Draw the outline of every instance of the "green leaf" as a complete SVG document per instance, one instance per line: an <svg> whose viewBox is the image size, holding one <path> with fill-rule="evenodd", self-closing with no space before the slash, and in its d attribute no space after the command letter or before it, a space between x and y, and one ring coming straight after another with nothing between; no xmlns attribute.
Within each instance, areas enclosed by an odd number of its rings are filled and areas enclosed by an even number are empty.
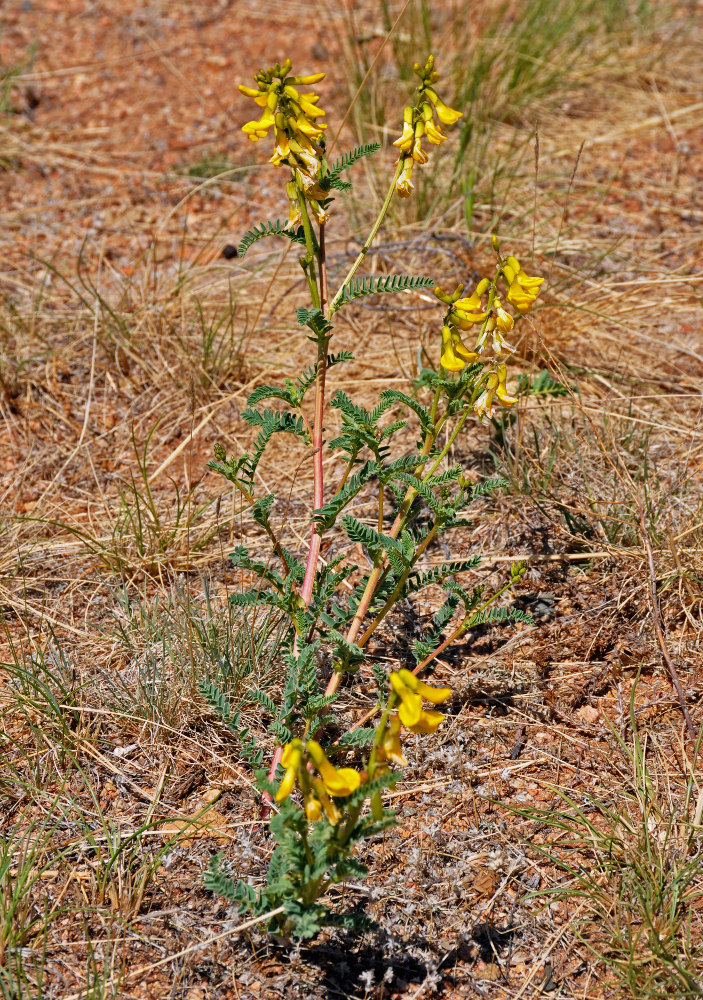
<svg viewBox="0 0 703 1000"><path fill-rule="evenodd" d="M398 402L402 403L411 409L417 416L420 421L423 432L427 432L431 430L432 422L429 411L416 400L402 391L394 389L389 389L381 392L380 399L384 402Z"/></svg>
<svg viewBox="0 0 703 1000"><path fill-rule="evenodd" d="M376 152L381 148L381 143L364 144L342 154L330 168L329 177L336 178L340 173L349 168L360 159Z"/></svg>
<svg viewBox="0 0 703 1000"><path fill-rule="evenodd" d="M396 553L405 561L405 556L401 544L397 539L378 532L375 528L367 525L350 515L345 515L342 520L345 531L352 542L360 542L368 551L372 558L377 558L384 550L387 554Z"/></svg>
<svg viewBox="0 0 703 1000"><path fill-rule="evenodd" d="M249 396L247 402L247 407L252 407L264 399L273 398L279 398L293 406L297 405L295 397L293 393L290 389L271 385L263 385L256 388Z"/></svg>
<svg viewBox="0 0 703 1000"><path fill-rule="evenodd" d="M463 471L461 465L456 465L438 474L430 476L424 480L428 486L432 487L456 481L461 478Z"/></svg>
<svg viewBox="0 0 703 1000"><path fill-rule="evenodd" d="M254 767L259 767L263 758L263 749L258 748L256 738L250 734L249 728L240 726L240 711L232 712L231 705L225 694L210 681L202 681L198 686L200 692L213 710L217 712L230 730L239 740L241 756Z"/></svg>
<svg viewBox="0 0 703 1000"><path fill-rule="evenodd" d="M275 500L274 494L268 494L263 497L256 500L251 509L252 519L263 527L268 526L268 513Z"/></svg>
<svg viewBox="0 0 703 1000"><path fill-rule="evenodd" d="M313 511L311 518L315 523L317 531L321 532L333 526L339 514L360 491L371 478L378 473L378 466L375 462L367 461L356 474L351 477L340 491L324 506Z"/></svg>
<svg viewBox="0 0 703 1000"><path fill-rule="evenodd" d="M252 590L241 593L237 592L231 593L229 596L229 603L234 607L245 607L254 606L260 603L261 592Z"/></svg>
<svg viewBox="0 0 703 1000"><path fill-rule="evenodd" d="M261 429L255 440L252 452L246 456L240 467L245 482L252 488L256 470L270 439L274 433L283 432L292 433L304 441L309 439L302 417L281 410L259 410L249 407L242 414L242 418L251 426L260 426Z"/></svg>
<svg viewBox="0 0 703 1000"><path fill-rule="evenodd" d="M264 222L247 232L238 245L237 251L240 258L244 257L251 245L261 239L270 236L280 236L285 237L292 241L305 246L305 239L304 230L302 226L294 230L288 229L277 219L275 222L271 221Z"/></svg>
<svg viewBox="0 0 703 1000"><path fill-rule="evenodd" d="M468 572L478 567L481 561L480 555L468 559L451 561L435 567L424 573L417 572L410 576L403 596L408 596L421 590L428 586L441 583L448 577L458 573Z"/></svg>
<svg viewBox="0 0 703 1000"><path fill-rule="evenodd" d="M495 478L493 479L488 479L472 485L469 491L469 496L472 498L488 494L498 489L510 487L509 481L503 478Z"/></svg>
<svg viewBox="0 0 703 1000"><path fill-rule="evenodd" d="M365 658L365 654L364 650L354 643L350 642L337 630L331 629L328 634L330 641L334 644L335 650L334 655L341 663L344 668L358 666Z"/></svg>
<svg viewBox="0 0 703 1000"><path fill-rule="evenodd" d="M374 294L431 288L435 285L434 279L424 276L413 276L405 274L398 275L384 275L355 278L340 289L330 307L330 315L343 306L357 298Z"/></svg>
<svg viewBox="0 0 703 1000"><path fill-rule="evenodd" d="M498 607L479 612L472 617L467 624L471 628L481 625L496 622L511 621L520 622L529 625L534 625L534 620L531 615L517 608L510 608Z"/></svg>
<svg viewBox="0 0 703 1000"><path fill-rule="evenodd" d="M396 473L393 478L409 485L425 500L430 509L436 517L441 518L444 511L445 506L428 485L417 477L410 473L401 471Z"/></svg>
<svg viewBox="0 0 703 1000"><path fill-rule="evenodd" d="M413 655L419 664L436 649L440 642L444 628L451 619L459 604L460 596L456 593L450 592L442 605L435 614L430 625L421 638L413 644Z"/></svg>
<svg viewBox="0 0 703 1000"><path fill-rule="evenodd" d="M339 740L337 746L342 747L365 747L371 744L375 736L375 730L370 728L361 728L344 733Z"/></svg>
<svg viewBox="0 0 703 1000"><path fill-rule="evenodd" d="M327 319L321 309L317 308L309 310L305 308L297 308L296 313L298 321L301 326L307 326L315 334L315 340L328 339L332 332L333 326Z"/></svg>
<svg viewBox="0 0 703 1000"><path fill-rule="evenodd" d="M234 567L248 570L260 578L267 581L276 589L280 592L283 589L284 581L282 576L263 562L252 560L249 556L248 549L242 545L236 547L229 557Z"/></svg>

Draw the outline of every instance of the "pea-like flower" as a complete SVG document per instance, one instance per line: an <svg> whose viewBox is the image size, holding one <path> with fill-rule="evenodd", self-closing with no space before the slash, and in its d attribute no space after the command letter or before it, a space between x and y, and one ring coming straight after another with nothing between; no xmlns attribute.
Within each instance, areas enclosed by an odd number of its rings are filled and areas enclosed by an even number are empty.
<svg viewBox="0 0 703 1000"><path fill-rule="evenodd" d="M290 795L294 788L297 780L299 771L303 763L303 747L302 743L299 739L295 739L284 747L281 758L281 763L285 770L283 778L275 796L275 800L279 802L283 801Z"/></svg>
<svg viewBox="0 0 703 1000"><path fill-rule="evenodd" d="M328 759L319 743L313 740L307 740L307 753L320 774L324 788L328 795L339 797L345 797L351 794L359 787L361 780L360 774L352 768L335 768Z"/></svg>
<svg viewBox="0 0 703 1000"><path fill-rule="evenodd" d="M396 192L402 198L406 198L410 196L414 187L412 180L412 172L415 161L412 156L405 156L402 162L402 170L396 182Z"/></svg>
<svg viewBox="0 0 703 1000"><path fill-rule="evenodd" d="M492 404L495 393L498 386L498 375L492 372L488 376L483 390L474 403L474 412L482 420L485 415L492 416Z"/></svg>
<svg viewBox="0 0 703 1000"><path fill-rule="evenodd" d="M487 414L491 417L493 400L496 397L504 408L511 408L517 401L517 397L508 394L506 383L507 377L507 368L505 364L499 364L495 372L491 372L488 376L483 390L474 404L474 410L481 420Z"/></svg>
<svg viewBox="0 0 703 1000"><path fill-rule="evenodd" d="M422 115L425 128L425 132L428 142L434 145L439 145L448 138L441 130L442 129L434 124L432 105L428 103L422 107Z"/></svg>
<svg viewBox="0 0 703 1000"><path fill-rule="evenodd" d="M474 324L483 323L489 313L482 308L482 297L490 285L489 279L482 279L477 286L473 293L469 296L458 298L452 303L452 310L449 319L457 328L464 330L470 330Z"/></svg>
<svg viewBox="0 0 703 1000"><path fill-rule="evenodd" d="M471 363L479 359L479 354L468 349L462 340L459 332L450 325L445 325L442 330L442 355L440 361L441 365L448 371L458 372L464 369L467 363Z"/></svg>
<svg viewBox="0 0 703 1000"><path fill-rule="evenodd" d="M403 130L401 136L392 143L396 146L403 152L407 153L411 151L414 143L415 133L413 123L414 109L409 106L404 109L404 115Z"/></svg>
<svg viewBox="0 0 703 1000"><path fill-rule="evenodd" d="M391 686L401 702L398 712L398 718L404 727L415 733L431 733L437 730L444 717L440 712L422 709L422 699L429 700L433 704L439 704L445 701L451 694L451 688L435 688L424 683L408 670L402 668L400 671L391 673L390 678Z"/></svg>
<svg viewBox="0 0 703 1000"><path fill-rule="evenodd" d="M318 821L321 817L322 813L322 805L320 800L311 788L304 795L304 806L307 817L309 821L314 822Z"/></svg>
<svg viewBox="0 0 703 1000"><path fill-rule="evenodd" d="M497 327L501 332L508 333L513 329L514 325L513 317L505 310L497 298L494 301L493 306L495 313Z"/></svg>
<svg viewBox="0 0 703 1000"><path fill-rule="evenodd" d="M442 124L447 125L454 125L459 119L463 113L450 107L443 102L432 88L426 88L426 94L434 106L437 116Z"/></svg>
<svg viewBox="0 0 703 1000"><path fill-rule="evenodd" d="M252 141L257 141L266 137L271 128L275 122L275 116L272 110L267 107L264 111L260 119L247 122L242 128Z"/></svg>
<svg viewBox="0 0 703 1000"><path fill-rule="evenodd" d="M544 278L537 276L530 276L525 273L517 259L510 255L502 268L505 279L508 285L507 299L519 312L523 314L529 311L537 297Z"/></svg>
<svg viewBox="0 0 703 1000"><path fill-rule="evenodd" d="M313 796L319 803L321 808L324 812L327 819L332 825L336 825L341 818L341 813L326 791L324 784L321 778L315 777L311 777L311 783L314 795ZM308 814L309 820L314 818Z"/></svg>
<svg viewBox="0 0 703 1000"><path fill-rule="evenodd" d="M399 157L396 163L401 165L396 184L396 192L401 197L409 197L413 189L411 174L413 161L424 165L428 160L428 155L421 145L424 137L431 144L438 145L447 138L434 122L435 113L440 124L452 125L461 117L462 113L447 106L439 97L432 85L439 79L439 75L434 69L434 57L430 55L424 67L416 63L413 69L420 79L420 84L417 89L417 101L415 105L408 106L404 110L402 134L393 142L399 149Z"/></svg>
<svg viewBox="0 0 703 1000"><path fill-rule="evenodd" d="M442 354L440 360L440 364L446 371L457 372L464 370L465 365L464 361L455 354L451 328L446 324L442 329Z"/></svg>
<svg viewBox="0 0 703 1000"><path fill-rule="evenodd" d="M517 397L512 396L508 393L506 385L507 373L507 368L505 364L500 364L497 369L496 373L498 377L498 382L495 391L496 396L504 407L509 408L517 402Z"/></svg>
<svg viewBox="0 0 703 1000"><path fill-rule="evenodd" d="M385 760L390 760L401 766L407 766L407 761L403 755L400 740L400 733L401 725L400 720L397 714L394 714L388 719L382 741L379 747L379 758Z"/></svg>

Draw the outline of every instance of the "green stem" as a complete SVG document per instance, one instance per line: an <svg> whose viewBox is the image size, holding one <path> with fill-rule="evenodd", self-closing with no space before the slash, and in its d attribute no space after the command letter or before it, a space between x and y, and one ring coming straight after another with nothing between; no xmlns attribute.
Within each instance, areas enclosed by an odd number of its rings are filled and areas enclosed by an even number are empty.
<svg viewBox="0 0 703 1000"><path fill-rule="evenodd" d="M439 524L435 523L426 537L416 550L410 563L399 579L393 591L376 617L357 642L360 647L364 646L373 633L393 607L400 597L408 577L417 561L439 530Z"/></svg>
<svg viewBox="0 0 703 1000"><path fill-rule="evenodd" d="M336 310L336 305L347 283L351 281L366 255L388 211L395 191L395 186L402 170L402 156L398 163L393 179L380 212L362 248L331 302L330 309L330 314Z"/></svg>
<svg viewBox="0 0 703 1000"><path fill-rule="evenodd" d="M423 482L432 476L448 452L466 420L471 412L470 408L466 408L457 424L455 429L447 441L443 449L432 465L429 471L423 477ZM437 433L441 429L441 425L437 428Z"/></svg>
<svg viewBox="0 0 703 1000"><path fill-rule="evenodd" d="M334 496L337 496L344 486L353 468L356 457L356 453L350 457L343 475L335 491Z"/></svg>
<svg viewBox="0 0 703 1000"><path fill-rule="evenodd" d="M298 198L305 237L307 253L301 262L306 278L314 308L321 309L321 300L315 267L316 252L314 236L307 208L307 204L304 192L298 188Z"/></svg>

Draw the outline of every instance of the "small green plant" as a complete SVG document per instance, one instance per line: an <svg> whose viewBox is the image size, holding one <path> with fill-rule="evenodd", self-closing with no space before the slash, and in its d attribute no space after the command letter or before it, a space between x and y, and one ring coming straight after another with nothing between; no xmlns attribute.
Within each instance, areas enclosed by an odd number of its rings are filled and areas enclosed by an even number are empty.
<svg viewBox="0 0 703 1000"><path fill-rule="evenodd" d="M521 611L491 605L524 574L524 565L515 565L509 581L496 595L463 588L456 576L477 568L479 557L448 559L444 564L423 570L423 556L440 535L467 524L463 513L476 498L507 485L501 478L475 483L447 457L471 415L490 416L495 402L509 409L517 400L508 392L506 359L513 350L505 339L516 322L499 295L521 316L531 309L544 279L527 275L516 257L505 255L494 239L495 269L467 296L462 285L447 294L429 277L404 274L356 277L394 197L412 195L414 170L429 160L424 144L439 145L447 139L442 129L462 117L441 100L434 86L439 78L432 57L414 68L420 82L415 102L405 109L395 172L382 208L359 255L334 294L328 292L324 234L331 218L332 194L351 187L342 176L357 161L378 151L376 143L357 148L328 163L318 95L298 89L316 84L325 74L292 77L290 60L256 74L256 88L239 87L263 109L261 117L242 128L256 142L274 130L275 148L270 162L290 169L288 222L266 222L250 231L239 244L240 257L258 240L271 236L290 240L297 247L310 298L310 308L298 308L296 318L315 348L315 362L283 385L261 385L250 396L243 418L257 433L252 451L231 459L220 445L210 466L233 484L271 544L271 558L262 562L241 545L232 554L233 563L256 579L254 588L230 597L236 607L275 609L287 626L280 701L261 688L248 692L267 716L278 747L267 770L257 740L218 685L205 681L200 689L240 740L242 756L255 768L266 811L277 808L270 827L277 843L263 889L237 882L213 858L206 885L255 915L271 914L270 926L283 936L310 937L325 923L358 923L358 919L334 913L320 900L330 886L350 877L362 878L366 870L353 855L358 846L396 821L381 796L400 776L390 765L403 766L402 731L431 735L444 719L435 706L448 700L452 690L428 685L416 676L468 629L492 620L531 620ZM327 371L351 359L350 352L329 353L338 312L359 297L432 288L444 309L436 361L420 371L410 393L386 388L370 410L340 391L329 401L324 393ZM308 448L313 468L312 525L307 560L301 563L288 548L272 522L275 495L256 493L256 472L273 435L290 433ZM428 628L412 647L416 667L390 672L365 666L368 642L399 604L430 589L443 596ZM354 677L375 694L376 725L346 725L334 711L341 680ZM326 491L323 476L324 425L337 411L341 432L328 444L340 467L335 488ZM319 568L322 538L344 538L365 551L369 569L361 570L343 549ZM376 513L371 523L351 513L356 498L373 494ZM321 651L330 654L334 670L326 686L320 680L317 658ZM346 766L345 756L352 750L357 767Z"/></svg>
<svg viewBox="0 0 703 1000"><path fill-rule="evenodd" d="M622 807L614 807L608 792L588 794L580 804L560 789L553 789L561 804L557 809L518 811L554 831L550 846L538 847L539 852L560 870L563 876L556 885L534 893L532 897L576 905L577 916L571 922L572 930L617 984L617 995L638 1000L654 1000L661 997L691 998L703 996L702 950L696 922L703 899L703 874L699 860L701 841L700 814L694 815L695 778L688 779L683 806L678 809L659 791L648 758L651 754L638 729L634 698L636 683L630 698L631 742L614 733L626 770ZM695 750L700 751L700 736Z"/></svg>

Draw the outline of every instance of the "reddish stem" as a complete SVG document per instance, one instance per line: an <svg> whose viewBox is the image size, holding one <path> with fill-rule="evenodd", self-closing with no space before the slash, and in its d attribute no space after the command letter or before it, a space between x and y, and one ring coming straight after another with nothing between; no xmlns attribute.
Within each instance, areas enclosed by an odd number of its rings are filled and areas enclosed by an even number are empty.
<svg viewBox="0 0 703 1000"><path fill-rule="evenodd" d="M313 426L313 510L322 507L324 502L323 453L323 429L328 340L324 339L318 343L316 390ZM307 607L311 603L321 544L321 536L314 528L311 536L304 578L301 590L301 597ZM325 228L321 226L319 232L319 269L321 293L321 308L324 315L328 299L328 289L325 250ZM278 745L275 750L268 774L269 781L273 781L277 767L282 757L283 747ZM270 813L271 797L265 792L261 813L262 819L266 819ZM293 651L297 654L298 638L296 634Z"/></svg>

